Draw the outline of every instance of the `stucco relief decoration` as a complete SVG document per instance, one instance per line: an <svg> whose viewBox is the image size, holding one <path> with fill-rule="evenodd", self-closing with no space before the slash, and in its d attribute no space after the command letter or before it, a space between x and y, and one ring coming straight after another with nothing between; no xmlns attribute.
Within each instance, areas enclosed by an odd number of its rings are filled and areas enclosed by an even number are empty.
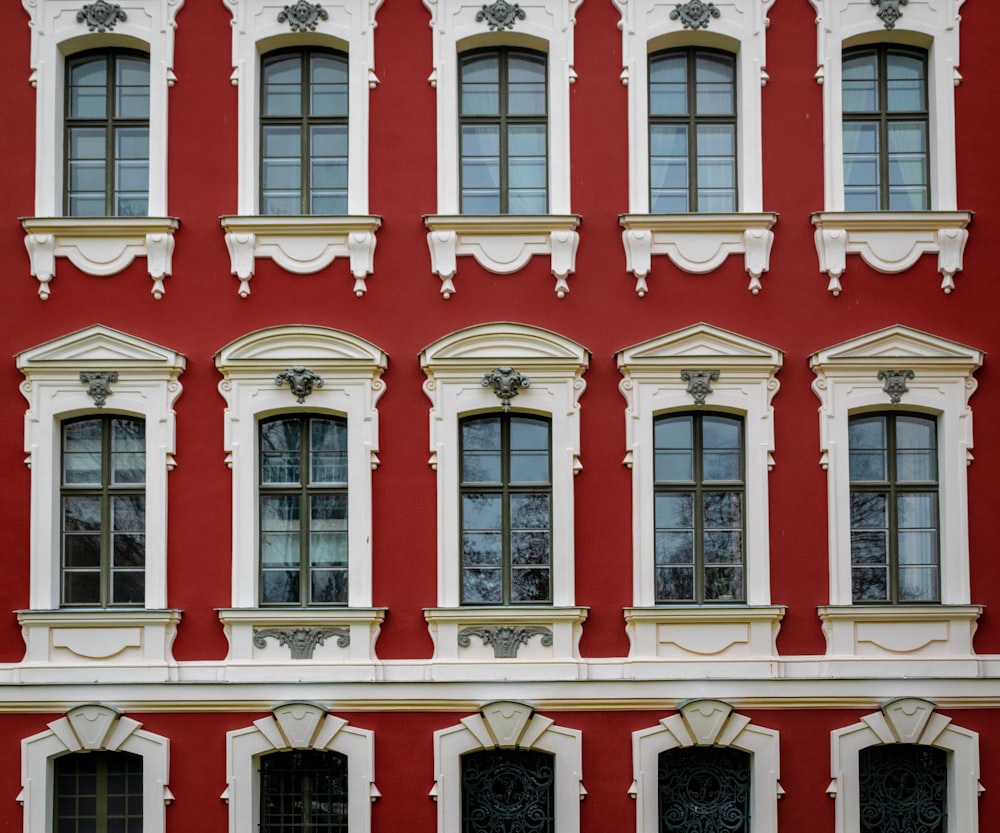
<svg viewBox="0 0 1000 833"><path fill-rule="evenodd" d="M502 31L506 29L513 29L516 20L522 20L526 19L526 13L517 3L511 4L503 0L496 0L490 5L483 4L482 8L476 15L476 22L487 21L490 31Z"/></svg>
<svg viewBox="0 0 1000 833"><path fill-rule="evenodd" d="M113 30L117 22L127 20L126 12L121 9L120 5L109 3L104 0L98 0L93 3L85 5L77 12L76 19L78 23L86 23L89 31L101 33Z"/></svg>
<svg viewBox="0 0 1000 833"><path fill-rule="evenodd" d="M484 645L492 645L494 652L494 658L516 658L520 646L526 644L532 636L541 635L541 646L551 647L553 643L553 634L549 628L541 626L476 626L463 628L458 634L457 640L460 647L469 647L471 643L470 639L473 635L479 637Z"/></svg>
<svg viewBox="0 0 1000 833"><path fill-rule="evenodd" d="M279 23L288 22L293 32L315 31L319 20L326 21L329 17L328 13L319 3L313 4L309 3L304 0L299 0L294 5L286 6L278 14L277 19Z"/></svg>
<svg viewBox="0 0 1000 833"><path fill-rule="evenodd" d="M302 366L293 366L279 373L275 378L275 383L279 388L287 381L292 392L296 397L298 403L303 404L306 397L312 393L314 388L323 388L324 380L316 373Z"/></svg>
<svg viewBox="0 0 1000 833"><path fill-rule="evenodd" d="M720 17L720 10L711 3L705 3L700 0L690 0L686 3L676 5L675 9L670 12L669 16L671 20L681 20L683 27L693 29L708 28L710 19Z"/></svg>
<svg viewBox="0 0 1000 833"><path fill-rule="evenodd" d="M681 379L688 383L687 390L697 405L703 405L707 396L712 394L711 383L718 380L720 376L720 370L681 370Z"/></svg>
<svg viewBox="0 0 1000 833"><path fill-rule="evenodd" d="M105 405L107 397L112 393L110 385L117 382L119 377L118 373L114 371L106 372L85 372L80 372L80 382L87 385L87 393L93 400L96 407L100 408Z"/></svg>
<svg viewBox="0 0 1000 833"><path fill-rule="evenodd" d="M291 659L311 659L317 645L323 645L327 639L336 635L338 647L345 648L350 646L350 633L346 628L332 627L330 628L279 628L255 629L253 639L255 647L262 649L266 647L266 639L271 638L276 639L280 644L289 647Z"/></svg>
<svg viewBox="0 0 1000 833"><path fill-rule="evenodd" d="M511 367L505 365L485 374L481 380L481 386L486 387L492 387L496 395L502 402L504 412L509 410L511 400L519 394L520 389L530 387L530 379Z"/></svg>
<svg viewBox="0 0 1000 833"><path fill-rule="evenodd" d="M885 383L883 389L889 396L891 404L899 404L903 394L908 392L907 381L913 379L915 375L914 371L910 369L901 369L899 370L888 369L878 371L877 378Z"/></svg>
<svg viewBox="0 0 1000 833"><path fill-rule="evenodd" d="M910 0L871 0L871 5L879 7L877 15L883 22L886 29L890 30L894 28L897 21L902 15L901 7L907 5Z"/></svg>

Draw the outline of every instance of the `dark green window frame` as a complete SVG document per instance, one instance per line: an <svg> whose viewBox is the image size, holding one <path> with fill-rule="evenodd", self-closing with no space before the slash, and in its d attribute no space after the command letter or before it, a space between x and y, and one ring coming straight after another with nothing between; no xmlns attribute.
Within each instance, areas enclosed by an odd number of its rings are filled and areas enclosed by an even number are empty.
<svg viewBox="0 0 1000 833"><path fill-rule="evenodd" d="M462 808L461 833L556 833L555 755L538 749L485 749L461 755Z"/></svg>
<svg viewBox="0 0 1000 833"><path fill-rule="evenodd" d="M654 450L655 598L657 604L695 603L716 604L744 603L746 596L746 509L744 420L739 416L718 412L670 412L654 418ZM706 437L706 421L713 435L736 437L736 442L709 446Z"/></svg>
<svg viewBox="0 0 1000 833"><path fill-rule="evenodd" d="M53 833L143 833L143 760L141 756L121 751L74 752L57 758L53 762L53 807Z"/></svg>
<svg viewBox="0 0 1000 833"><path fill-rule="evenodd" d="M521 413L501 413L465 417L460 422L461 448L460 496L461 597L463 605L491 605L551 604L552 595L552 541L551 422L548 418ZM516 439L512 445L512 427L529 440ZM534 440L544 432L544 446ZM518 471L535 476L520 479ZM476 440L477 433L490 439Z"/></svg>
<svg viewBox="0 0 1000 833"><path fill-rule="evenodd" d="M459 57L459 169L461 212L465 214L545 214L548 210L548 62L546 53L517 48L501 47L465 51ZM498 76L495 92L496 106L488 112L471 112L465 104L467 94L472 101L478 84L470 82L468 68L478 61L492 57L496 58ZM530 94L523 101L530 101L532 92L537 98L539 82L512 81L511 67L515 62L542 67L545 81L542 85L542 107L522 112L515 103L517 94ZM519 128L542 128L542 153L515 154L510 137ZM538 183L512 183L511 170L520 160L530 165L541 159L544 167L543 175ZM495 152L485 153L483 148L470 146L478 143L466 141L466 132L489 127L496 127L498 145ZM495 186L488 187L482 182L473 181L472 171L490 164L491 159L497 165ZM496 192L496 205L483 209L483 204L471 205L472 198L491 199L492 192ZM471 153L474 148L481 153ZM529 204L531 210L523 210Z"/></svg>
<svg viewBox="0 0 1000 833"><path fill-rule="evenodd" d="M261 59L259 160L259 179L258 196L261 214L272 216L313 215L337 216L348 214L349 105L348 56L344 53L322 47L298 47L267 52ZM269 135L284 128L299 131L298 146L290 155L269 155ZM297 57L299 64L299 80L295 83L267 83L270 67ZM313 72L321 66L320 62L328 62L342 72L343 82L321 82L313 79ZM299 175L270 188L270 170L278 177L283 163L286 168L298 165ZM284 197L290 204L295 201L294 192L299 192L295 210L273 210L280 204L269 200ZM277 102L284 102L275 113L269 112L268 93L275 92ZM282 112L297 96L298 104L294 111ZM282 88L288 88L289 95L281 96Z"/></svg>
<svg viewBox="0 0 1000 833"><path fill-rule="evenodd" d="M737 67L735 54L721 50L701 47L681 47L652 53L649 57L649 88L648 92L650 213L737 212L739 203L738 116ZM657 153L656 133L663 128L684 129L684 153ZM655 80L657 67L683 61L684 80L659 83ZM711 186L707 174L713 163L718 166L730 165L731 185ZM729 73L728 81L702 80L698 65L702 62L726 68ZM730 127L729 153L721 153L721 145L713 147L709 130ZM680 170L677 160L686 160L685 184L675 183L672 178ZM685 206L666 204L669 199L677 200L683 195L686 199ZM728 95L730 106L723 111L716 105ZM724 131L720 131L714 142L725 142ZM706 175L699 175L699 163L705 163ZM705 104L700 104L700 94L704 94ZM658 166L663 168L662 176L658 176ZM663 145L670 144L665 136Z"/></svg>
<svg viewBox="0 0 1000 833"><path fill-rule="evenodd" d="M344 754L328 750L294 750L269 754L260 757L260 833L348 833L348 757Z"/></svg>
<svg viewBox="0 0 1000 833"><path fill-rule="evenodd" d="M850 464L852 600L856 604L917 604L938 602L940 598L940 519L937 447L937 419L932 416L906 411L857 413L849 418ZM920 432L931 439L924 445L913 445ZM874 436L881 425L881 439Z"/></svg>
<svg viewBox="0 0 1000 833"><path fill-rule="evenodd" d="M878 44L844 50L842 59L843 77L843 132L845 210L928 210L931 206L930 169L930 134L927 51L895 44ZM919 147L905 149L892 140L893 127L922 127L923 137ZM920 64L920 78L890 78L890 65L892 57L900 57ZM875 128L875 147L853 151L850 131L866 124ZM876 78L872 79L849 79L851 64L863 65L865 59L874 59ZM920 107L898 108L890 105L894 96L904 98L916 89L921 103ZM849 110L852 91L860 97L867 95L874 99L871 107ZM877 189L877 205L866 203L863 195ZM919 167L921 180L907 181L904 171L916 172ZM872 157L876 158L875 169L871 164Z"/></svg>
<svg viewBox="0 0 1000 833"><path fill-rule="evenodd" d="M697 830L701 833L750 833L751 809L751 768L752 754L733 747L696 746L676 748L661 752L658 757L658 833L686 833Z"/></svg>
<svg viewBox="0 0 1000 833"><path fill-rule="evenodd" d="M859 833L884 833L889 830L904 833L947 833L948 752L941 748L920 744L891 743L866 747L859 750Z"/></svg>
<svg viewBox="0 0 1000 833"><path fill-rule="evenodd" d="M67 57L64 96L64 212L66 216L147 216L149 184L149 55L143 52L123 49L104 49L83 52ZM74 113L74 71L87 64L104 62L104 115L80 115ZM93 188L75 187L88 181L85 168L99 163L103 166L103 212L76 211L75 198L101 193ZM141 106L142 96L128 95L128 91L142 89L135 85L118 85L118 66L126 61L141 62L146 69L145 106ZM103 132L103 151L99 155L75 155L74 136ZM126 184L136 185L145 167L145 188L125 188ZM135 109L137 102L144 115L123 115L122 110ZM142 150L144 132L144 155L135 155ZM87 102L81 97L81 107Z"/></svg>
<svg viewBox="0 0 1000 833"><path fill-rule="evenodd" d="M259 427L259 510L260 516L259 597L261 606L342 606L348 604L348 536L347 421L344 417L327 414L305 413L279 415L261 421ZM266 437L275 426L275 440L282 441L276 427L282 424L297 427L298 448L275 447ZM268 474L269 466L297 468L298 479L276 480ZM318 426L327 426L330 432L325 438L313 433ZM318 477L313 475L327 466L334 476ZM327 445L331 438L336 448L314 447Z"/></svg>
<svg viewBox="0 0 1000 833"><path fill-rule="evenodd" d="M143 607L145 599L145 424L140 418L109 414L72 419L62 422L60 511L61 525L61 606L66 607ZM141 439L141 448L128 447L129 432L133 445Z"/></svg>

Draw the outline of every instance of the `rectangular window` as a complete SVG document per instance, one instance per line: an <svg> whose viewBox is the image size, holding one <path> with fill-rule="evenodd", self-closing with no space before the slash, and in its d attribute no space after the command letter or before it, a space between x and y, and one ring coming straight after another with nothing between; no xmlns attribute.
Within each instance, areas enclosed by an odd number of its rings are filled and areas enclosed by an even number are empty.
<svg viewBox="0 0 1000 833"><path fill-rule="evenodd" d="M892 413L851 416L849 424L850 467L852 597L854 602L939 602L939 524L936 419L916 414Z"/></svg>
<svg viewBox="0 0 1000 833"><path fill-rule="evenodd" d="M545 214L548 209L547 187L548 169L547 68L545 54L503 48L468 53L460 56L460 96L461 213L466 214Z"/></svg>
<svg viewBox="0 0 1000 833"><path fill-rule="evenodd" d="M926 745L890 743L865 747L859 751L859 833L884 833L888 831L919 831L923 833L947 833L946 797L948 792L948 753L943 749Z"/></svg>
<svg viewBox="0 0 1000 833"><path fill-rule="evenodd" d="M689 602L745 602L744 477L743 425L741 418L720 414L700 414L663 415L654 421L655 575L656 603Z"/></svg>
<svg viewBox="0 0 1000 833"><path fill-rule="evenodd" d="M126 752L95 751L95 752L68 754L54 760L54 833L143 833L143 760L140 756Z"/></svg>
<svg viewBox="0 0 1000 833"><path fill-rule="evenodd" d="M737 167L736 62L733 54L701 48L683 48L669 50L651 55L649 65L650 210L659 214L698 212L728 213L737 211Z"/></svg>
<svg viewBox="0 0 1000 833"><path fill-rule="evenodd" d="M462 803L462 833L555 833L555 756L544 751L519 749L486 749L467 753L461 757Z"/></svg>
<svg viewBox="0 0 1000 833"><path fill-rule="evenodd" d="M62 426L61 546L62 606L143 606L145 597L145 425L142 420L117 416L100 416L67 421Z"/></svg>
<svg viewBox="0 0 1000 833"><path fill-rule="evenodd" d="M342 753L309 749L271 753L260 758L260 833L348 833L348 756Z"/></svg>
<svg viewBox="0 0 1000 833"><path fill-rule="evenodd" d="M265 605L342 605L348 602L348 557L347 422L344 418L304 415L271 419L260 423L260 604Z"/></svg>
<svg viewBox="0 0 1000 833"><path fill-rule="evenodd" d="M89 52L67 59L65 119L65 213L70 216L147 216L148 210L149 174L149 57L142 53L120 50Z"/></svg>
<svg viewBox="0 0 1000 833"><path fill-rule="evenodd" d="M674 748L660 752L658 756L658 787L659 833L750 833L751 779L751 754L735 747L700 747Z"/></svg>
<svg viewBox="0 0 1000 833"><path fill-rule="evenodd" d="M502 604L547 603L551 602L552 506L550 420L534 416L502 414L468 418L461 422L461 484L462 604Z"/></svg>

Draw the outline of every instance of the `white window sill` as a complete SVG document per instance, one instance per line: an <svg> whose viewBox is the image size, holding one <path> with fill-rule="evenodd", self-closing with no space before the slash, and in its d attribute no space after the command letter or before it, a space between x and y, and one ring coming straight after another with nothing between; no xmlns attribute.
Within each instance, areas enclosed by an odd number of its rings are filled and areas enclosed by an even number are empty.
<svg viewBox="0 0 1000 833"><path fill-rule="evenodd" d="M970 659L974 654L972 640L977 621L983 610L979 605L927 605L884 605L820 606L818 610L827 644L827 657L864 658L876 662L890 659L917 660Z"/></svg>
<svg viewBox="0 0 1000 833"><path fill-rule="evenodd" d="M446 300L456 291L453 282L457 269L456 257L470 255L484 268L496 274L511 274L518 271L536 254L550 255L552 273L556 280L555 292L560 299L569 291L567 279L575 270L575 260L579 239L577 229L581 218L577 215L425 215L424 224L429 229L428 238L432 268L442 281L441 292Z"/></svg>
<svg viewBox="0 0 1000 833"><path fill-rule="evenodd" d="M293 274L311 274L323 270L338 257L349 257L355 295L360 297L366 292L366 277L373 272L376 232L381 226L381 217L370 215L344 216L224 216L220 218L231 260L231 272L240 280L239 295L245 298L250 294L249 280L254 276L256 257L272 258L280 267Z"/></svg>
<svg viewBox="0 0 1000 833"><path fill-rule="evenodd" d="M25 217L19 220L26 233L25 244L29 255L31 274L39 280L39 296L44 300L50 295L49 284L55 275L55 258L66 257L80 270L88 275L107 276L121 272L138 256L146 257L149 274L154 283L152 293L157 300L164 294L163 279L171 274L174 235L180 221L170 217L65 217L61 218Z"/></svg>
<svg viewBox="0 0 1000 833"><path fill-rule="evenodd" d="M968 237L967 227L972 218L972 211L931 211L885 212L817 212L812 215L820 269L829 276L828 290L838 296L842 289L840 279L846 268L846 253L858 253L871 268L884 273L895 274L908 270L925 253L938 254L938 270L942 275L942 288L946 294L954 289L954 275L962 269L964 248Z"/></svg>
<svg viewBox="0 0 1000 833"><path fill-rule="evenodd" d="M743 254L746 270L750 276L749 289L755 295L761 290L760 278L768 269L773 236L772 228L777 220L776 213L734 213L728 214L692 213L688 214L639 214L621 215L618 220L622 226L627 268L637 279L636 291L642 298L648 290L646 279L651 270L651 256L665 253L678 268L690 273L703 274L715 270L732 254Z"/></svg>

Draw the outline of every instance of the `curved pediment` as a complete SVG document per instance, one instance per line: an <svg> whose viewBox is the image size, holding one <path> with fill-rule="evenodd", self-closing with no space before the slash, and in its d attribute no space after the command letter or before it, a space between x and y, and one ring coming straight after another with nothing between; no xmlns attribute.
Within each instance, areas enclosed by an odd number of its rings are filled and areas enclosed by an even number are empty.
<svg viewBox="0 0 1000 833"><path fill-rule="evenodd" d="M572 363L585 368L589 361L589 351L574 341L554 332L537 327L509 322L496 322L468 328L451 333L428 346L420 353L423 367L453 363L457 365L513 361L543 365L547 363L560 364Z"/></svg>
<svg viewBox="0 0 1000 833"><path fill-rule="evenodd" d="M320 365L362 364L386 368L387 354L367 340L343 331L319 326L296 325L261 329L245 335L225 346L216 354L215 361L221 372L236 368L259 367L270 368L294 363Z"/></svg>

